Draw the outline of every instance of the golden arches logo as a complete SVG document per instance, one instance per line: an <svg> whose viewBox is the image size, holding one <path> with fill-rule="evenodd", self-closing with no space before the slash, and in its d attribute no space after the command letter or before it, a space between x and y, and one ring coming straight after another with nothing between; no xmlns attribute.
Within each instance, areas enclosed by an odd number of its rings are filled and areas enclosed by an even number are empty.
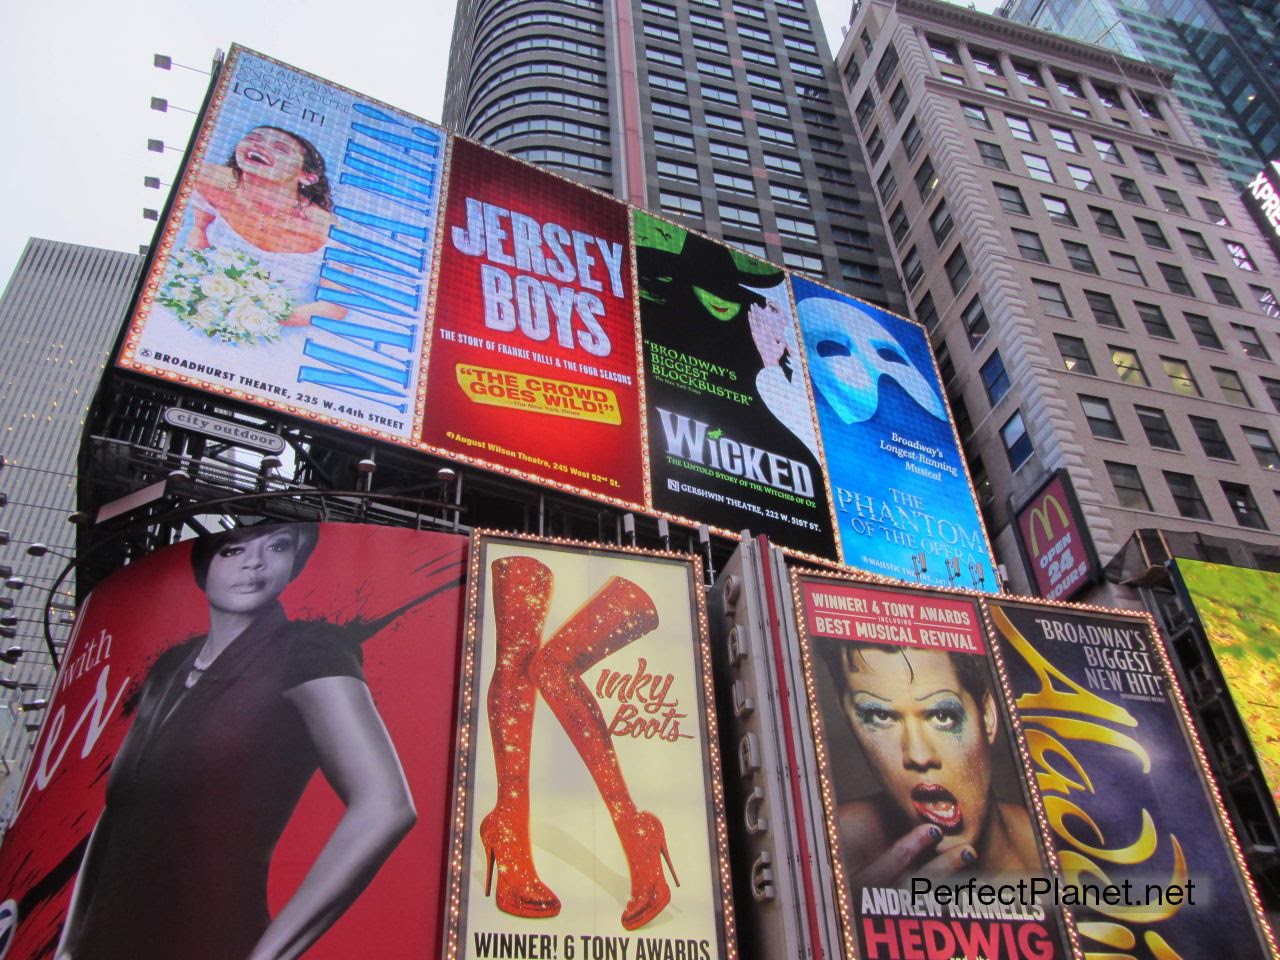
<svg viewBox="0 0 1280 960"><path fill-rule="evenodd" d="M1039 555L1040 549L1038 530L1042 533L1045 539L1051 541L1054 535L1050 514L1051 510L1055 512L1060 523L1060 528L1063 533L1071 526L1067 512L1056 494L1049 494L1044 499L1041 505L1031 509L1028 524L1030 549L1033 555Z"/></svg>

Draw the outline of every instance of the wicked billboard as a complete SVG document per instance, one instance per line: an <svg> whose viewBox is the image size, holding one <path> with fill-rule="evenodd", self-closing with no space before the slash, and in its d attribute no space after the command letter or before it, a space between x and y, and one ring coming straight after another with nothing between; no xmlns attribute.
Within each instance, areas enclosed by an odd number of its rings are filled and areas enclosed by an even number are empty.
<svg viewBox="0 0 1280 960"><path fill-rule="evenodd" d="M11 922L3 954L9 959L98 957L107 960L196 960L248 956L421 957L439 950L440 882L446 849L439 825L449 816L448 778L466 539L369 525L299 524L248 527L173 546L136 561L98 584L79 614L0 856L0 911Z"/></svg>

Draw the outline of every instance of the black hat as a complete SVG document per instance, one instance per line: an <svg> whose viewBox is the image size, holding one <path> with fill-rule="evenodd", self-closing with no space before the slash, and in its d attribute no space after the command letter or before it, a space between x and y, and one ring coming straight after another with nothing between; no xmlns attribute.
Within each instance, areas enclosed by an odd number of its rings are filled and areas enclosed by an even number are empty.
<svg viewBox="0 0 1280 960"><path fill-rule="evenodd" d="M693 233L688 233L679 253L651 246L637 245L637 265L641 289L650 299L665 300L674 293L695 286L725 300L742 304L764 304L764 299L754 288L768 288L776 286L784 280L784 272L758 260L764 271L744 269L733 250Z"/></svg>

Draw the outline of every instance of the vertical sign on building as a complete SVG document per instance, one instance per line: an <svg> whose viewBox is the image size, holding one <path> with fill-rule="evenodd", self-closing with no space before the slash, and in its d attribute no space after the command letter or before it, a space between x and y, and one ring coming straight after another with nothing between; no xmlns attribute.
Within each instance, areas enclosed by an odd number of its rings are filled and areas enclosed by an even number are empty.
<svg viewBox="0 0 1280 960"><path fill-rule="evenodd" d="M432 446L506 471L596 496L642 504L644 500L640 407L626 205L463 139L454 139L449 192L441 251L441 282L433 329L423 442Z"/></svg>
<svg viewBox="0 0 1280 960"><path fill-rule="evenodd" d="M784 546L827 557L835 556L829 499L795 321L782 269L637 210L634 215L653 507L730 531L749 528Z"/></svg>
<svg viewBox="0 0 1280 960"><path fill-rule="evenodd" d="M459 736L446 957L455 958L514 956L559 958L662 957L733 960L736 953L700 572L695 560L668 556L482 535L473 544Z"/></svg>
<svg viewBox="0 0 1280 960"><path fill-rule="evenodd" d="M824 803L828 841L842 917L844 956L878 960L915 958L1000 957L1046 960L1062 955L1057 915L1025 891L1012 890L998 904L978 892L951 898L943 888L977 877L983 883L1013 884L1046 873L1031 799L1020 776L1014 745L1016 739L990 663L977 601L968 597L870 586L826 575L793 576Z"/></svg>
<svg viewBox="0 0 1280 960"><path fill-rule="evenodd" d="M1099 566L1089 532L1080 512L1069 475L1064 469L1052 475L1015 514L1015 529L1022 554L1038 595L1050 600L1068 600L1097 579Z"/></svg>
<svg viewBox="0 0 1280 960"><path fill-rule="evenodd" d="M998 589L990 550L957 438L946 408L924 328L797 276L791 277L830 478L844 563L867 572L934 585Z"/></svg>
<svg viewBox="0 0 1280 960"><path fill-rule="evenodd" d="M1062 882L1078 892L1085 884L1114 889L1106 901L1072 907L1085 955L1132 949L1139 944L1154 957L1201 955L1207 943L1227 943L1234 959L1271 957L1263 939L1259 908L1192 733L1160 639L1144 618L1107 612L989 601L986 605L1011 686L1058 857Z"/></svg>
<svg viewBox="0 0 1280 960"><path fill-rule="evenodd" d="M1247 186L1242 198L1244 204L1256 221L1263 234L1268 240L1275 254L1280 257L1280 160L1274 160L1257 172ZM1273 299L1272 307L1276 306Z"/></svg>
<svg viewBox="0 0 1280 960"><path fill-rule="evenodd" d="M245 527L169 547L136 561L99 583L80 611L0 856L0 954L11 960L63 957L117 960L200 959L294 954L317 960L358 956L413 959L440 954L441 883L447 851L440 825L450 815L449 773L467 541L464 537L363 525L297 524Z"/></svg>
<svg viewBox="0 0 1280 960"><path fill-rule="evenodd" d="M393 442L410 443L421 411L419 393L423 344L446 136L441 129L241 47L233 45L198 135L117 361L117 366Z"/></svg>

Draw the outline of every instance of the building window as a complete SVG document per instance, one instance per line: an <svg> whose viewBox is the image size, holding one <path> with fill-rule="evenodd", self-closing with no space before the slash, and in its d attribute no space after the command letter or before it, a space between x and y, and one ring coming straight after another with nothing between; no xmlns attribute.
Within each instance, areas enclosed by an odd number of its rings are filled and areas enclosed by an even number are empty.
<svg viewBox="0 0 1280 960"><path fill-rule="evenodd" d="M912 289L919 283L923 276L923 264L916 248L912 247L903 258L902 266L904 281L907 288Z"/></svg>
<svg viewBox="0 0 1280 960"><path fill-rule="evenodd" d="M1030 177L1043 182L1052 183L1056 182L1047 159L1041 156L1024 152L1022 156Z"/></svg>
<svg viewBox="0 0 1280 960"><path fill-rule="evenodd" d="M1171 450L1180 450L1180 446L1165 413L1161 409L1142 406L1135 406L1135 411L1149 443L1152 447Z"/></svg>
<svg viewBox="0 0 1280 960"><path fill-rule="evenodd" d="M1208 418L1193 416L1189 416L1189 420L1195 433L1206 456L1220 460L1235 461L1234 456L1217 421Z"/></svg>
<svg viewBox="0 0 1280 960"><path fill-rule="evenodd" d="M986 112L983 106L962 102L960 104L964 118L968 125L976 129L989 131L993 129Z"/></svg>
<svg viewBox="0 0 1280 960"><path fill-rule="evenodd" d="M1064 199L1042 194L1042 201L1051 221L1056 224L1062 226L1077 227L1077 222L1069 205Z"/></svg>
<svg viewBox="0 0 1280 960"><path fill-rule="evenodd" d="M777 202L796 206L808 209L810 205L810 199L808 194L805 190L790 186L770 182L769 187L770 196ZM828 206L834 206L830 202L833 198L828 198Z"/></svg>
<svg viewBox="0 0 1280 960"><path fill-rule="evenodd" d="M1099 325L1122 329L1124 325L1111 295L1095 291L1085 290L1084 292L1096 321Z"/></svg>
<svg viewBox="0 0 1280 960"><path fill-rule="evenodd" d="M1267 525L1248 485L1224 481L1220 481L1220 485L1227 500L1239 525L1255 529L1268 529Z"/></svg>
<svg viewBox="0 0 1280 960"><path fill-rule="evenodd" d="M1267 430L1258 428L1241 427L1247 442L1253 451L1259 465L1265 469L1272 470L1280 469L1280 455L1270 434Z"/></svg>
<svg viewBox="0 0 1280 960"><path fill-rule="evenodd" d="M766 167L776 172L801 176L803 171L799 162L795 159L765 152L763 156Z"/></svg>
<svg viewBox="0 0 1280 960"><path fill-rule="evenodd" d="M1034 232L1017 229L1013 229L1012 233L1020 255L1025 259L1043 263L1049 263L1049 259L1039 235Z"/></svg>
<svg viewBox="0 0 1280 960"><path fill-rule="evenodd" d="M1171 246L1159 225L1153 221L1135 217L1134 221L1141 235L1148 246L1159 249L1170 250Z"/></svg>
<svg viewBox="0 0 1280 960"><path fill-rule="evenodd" d="M1270 317L1280 317L1280 305L1275 294L1271 289L1251 284L1250 289L1261 312Z"/></svg>
<svg viewBox="0 0 1280 960"><path fill-rule="evenodd" d="M1238 340L1245 353L1252 358L1267 361L1271 360L1269 353L1263 342L1257 329L1246 325L1231 323L1232 327L1236 332Z"/></svg>
<svg viewBox="0 0 1280 960"><path fill-rule="evenodd" d="M1179 359L1161 356L1161 360L1163 368L1170 381L1173 391L1182 395L1198 397L1202 395L1189 366L1185 361Z"/></svg>
<svg viewBox="0 0 1280 960"><path fill-rule="evenodd" d="M1246 391L1242 380L1238 373L1232 370L1212 367L1215 377L1226 401L1235 405L1254 407Z"/></svg>
<svg viewBox="0 0 1280 960"><path fill-rule="evenodd" d="M1160 175L1164 175L1165 171L1158 157L1155 153L1145 149L1135 147L1134 152L1138 159L1140 164L1145 171Z"/></svg>
<svg viewBox="0 0 1280 960"><path fill-rule="evenodd" d="M991 76L999 77L1001 74L998 65L999 61L998 54L979 50L975 50L971 48L970 52L972 61L977 72Z"/></svg>
<svg viewBox="0 0 1280 960"><path fill-rule="evenodd" d="M971 271L962 248L957 247L945 264L947 274L953 292L958 293L968 281Z"/></svg>
<svg viewBox="0 0 1280 960"><path fill-rule="evenodd" d="M1169 340L1175 340L1173 332L1161 308L1157 305L1135 301L1135 307L1146 331L1152 337Z"/></svg>
<svg viewBox="0 0 1280 960"><path fill-rule="evenodd" d="M1077 77L1056 71L1052 71L1054 80L1060 91L1063 95L1080 99L1084 99Z"/></svg>
<svg viewBox="0 0 1280 960"><path fill-rule="evenodd" d="M697 166L659 158L656 163L656 170L660 177L697 184L699 182Z"/></svg>
<svg viewBox="0 0 1280 960"><path fill-rule="evenodd" d="M1094 136L1092 140L1094 147L1101 159L1107 162L1119 165L1124 165L1124 160L1115 142L1110 140Z"/></svg>
<svg viewBox="0 0 1280 960"><path fill-rule="evenodd" d="M953 221L945 202L941 200L930 217L930 228L939 249L952 232L954 225Z"/></svg>
<svg viewBox="0 0 1280 960"><path fill-rule="evenodd" d="M895 46L891 43L882 55L875 69L875 80L878 88L883 91L899 62L899 56Z"/></svg>
<svg viewBox="0 0 1280 960"><path fill-rule="evenodd" d="M1012 65L1016 75L1023 84L1036 88L1043 88L1044 85L1038 73L1039 67L1033 64L1017 60L1013 60Z"/></svg>
<svg viewBox="0 0 1280 960"><path fill-rule="evenodd" d="M760 215L756 210L732 204L722 203L717 205L722 224L753 229L759 229L761 225Z"/></svg>
<svg viewBox="0 0 1280 960"><path fill-rule="evenodd" d="M720 190L747 196L755 196L755 186L752 178L715 169L713 173L713 180L716 186Z"/></svg>
<svg viewBox="0 0 1280 960"><path fill-rule="evenodd" d="M1010 114L1005 118L1012 135L1016 139L1022 140L1028 142L1036 142L1037 139L1029 121L1025 118Z"/></svg>
<svg viewBox="0 0 1280 960"><path fill-rule="evenodd" d="M1225 277L1209 274L1204 274L1205 279L1216 300L1221 304L1234 307L1241 307L1241 304L1229 282Z"/></svg>
<svg viewBox="0 0 1280 960"><path fill-rule="evenodd" d="M1089 193L1102 194L1101 189L1091 169L1068 163L1067 168L1076 189Z"/></svg>
<svg viewBox="0 0 1280 960"><path fill-rule="evenodd" d="M1147 511L1151 511L1151 504L1137 467L1130 464L1104 461L1120 507Z"/></svg>
<svg viewBox="0 0 1280 960"><path fill-rule="evenodd" d="M653 64L657 64L678 67L683 67L683 60L680 54L667 51L654 47L648 47L646 50L646 60Z"/></svg>
<svg viewBox="0 0 1280 960"><path fill-rule="evenodd" d="M687 94L687 86L685 80L651 72L649 76L649 83L651 87L671 92L677 94Z"/></svg>
<svg viewBox="0 0 1280 960"><path fill-rule="evenodd" d="M1231 223L1224 210L1220 204L1215 200L1207 198L1200 198L1200 202L1210 222L1216 225L1230 227ZM1185 206L1181 209L1185 214Z"/></svg>
<svg viewBox="0 0 1280 960"><path fill-rule="evenodd" d="M905 153L909 162L913 162L923 143L923 136L914 116L909 122L902 135L902 141Z"/></svg>
<svg viewBox="0 0 1280 960"><path fill-rule="evenodd" d="M1192 161L1180 158L1174 158L1177 164L1186 180L1194 184L1201 185L1207 185L1206 181L1196 164Z"/></svg>
<svg viewBox="0 0 1280 960"><path fill-rule="evenodd" d="M1194 291L1183 269L1177 265L1160 262L1158 266L1170 291L1183 296L1194 297Z"/></svg>
<svg viewBox="0 0 1280 960"><path fill-rule="evenodd" d="M1073 315L1060 285L1047 281L1032 279L1041 308L1046 315L1068 319L1072 319Z"/></svg>
<svg viewBox="0 0 1280 960"><path fill-rule="evenodd" d="M991 168L1008 171L1009 167L1003 151L999 145L980 141L976 141L980 156L983 164Z"/></svg>
<svg viewBox="0 0 1280 960"><path fill-rule="evenodd" d="M697 198L667 191L660 191L659 198L661 209L666 212L682 216L700 218L704 214L701 200Z"/></svg>
<svg viewBox="0 0 1280 960"><path fill-rule="evenodd" d="M776 220L779 233L783 236L810 242L816 242L817 238L816 226L811 222L789 217L777 216Z"/></svg>
<svg viewBox="0 0 1280 960"><path fill-rule="evenodd" d="M960 64L959 54L954 44L944 41L930 38L929 45L934 60L940 63L956 66Z"/></svg>
<svg viewBox="0 0 1280 960"><path fill-rule="evenodd" d="M914 183L922 203L927 201L938 185L939 181L930 157L926 156L914 175Z"/></svg>
<svg viewBox="0 0 1280 960"><path fill-rule="evenodd" d="M754 255L762 259L767 256L767 248L762 244L752 241L726 236L724 239L726 243L743 251Z"/></svg>
<svg viewBox="0 0 1280 960"><path fill-rule="evenodd" d="M1165 209L1169 212L1176 213L1184 216L1188 215L1187 209L1178 193L1174 190L1162 187L1156 187L1156 191Z"/></svg>
<svg viewBox="0 0 1280 960"><path fill-rule="evenodd" d="M889 105L895 119L900 119L905 114L909 99L909 95L904 87L903 83L899 82L893 92L889 99Z"/></svg>
<svg viewBox="0 0 1280 960"><path fill-rule="evenodd" d="M989 322L980 298L975 296L962 312L961 318L966 330L971 349L975 349L989 330Z"/></svg>
<svg viewBox="0 0 1280 960"><path fill-rule="evenodd" d="M780 93L784 91L783 85L779 79L761 74L748 70L746 74L749 85L758 88ZM874 108L874 99L871 92L867 90L858 106L858 114L861 119L864 107L868 113ZM860 118L859 123L863 123Z"/></svg>
<svg viewBox="0 0 1280 960"><path fill-rule="evenodd" d="M1261 381L1268 396L1277 412L1280 412L1280 381L1275 380L1263 377Z"/></svg>
<svg viewBox="0 0 1280 960"><path fill-rule="evenodd" d="M915 315L917 320L927 328L931 330L937 325L939 318L934 302L930 293L926 293L915 307Z"/></svg>
<svg viewBox="0 0 1280 960"><path fill-rule="evenodd" d="M1002 427L1000 433L1008 458L1011 469L1015 471L1030 458L1033 452L1033 448L1020 411L1017 411Z"/></svg>
<svg viewBox="0 0 1280 960"><path fill-rule="evenodd" d="M800 271L819 276L823 276L823 263L820 257L788 250L783 250L783 262L787 266Z"/></svg>
<svg viewBox="0 0 1280 960"><path fill-rule="evenodd" d="M694 148L694 141L692 137L682 133L655 127L653 131L654 140L657 145L684 152L692 152Z"/></svg>
<svg viewBox="0 0 1280 960"><path fill-rule="evenodd" d="M1251 272L1257 272L1257 267L1245 246L1237 242L1229 240L1223 240L1224 244L1232 261L1237 268ZM1207 258L1212 260L1212 254Z"/></svg>
<svg viewBox="0 0 1280 960"><path fill-rule="evenodd" d="M1049 130L1056 145L1060 150L1071 153L1080 154L1080 149L1072 131L1061 127L1050 126Z"/></svg>
<svg viewBox="0 0 1280 960"><path fill-rule="evenodd" d="M981 376L989 402L993 407L1009 392L1011 385L1009 377L999 352L995 351L982 365L980 369Z"/></svg>
<svg viewBox="0 0 1280 960"><path fill-rule="evenodd" d="M757 128L760 139L785 147L795 147L795 138L790 131L761 123L757 123Z"/></svg>
<svg viewBox="0 0 1280 960"><path fill-rule="evenodd" d="M1126 281L1145 286L1146 281L1137 260L1132 256L1111 251L1110 254L1116 269Z"/></svg>
<svg viewBox="0 0 1280 960"><path fill-rule="evenodd" d="M740 135L745 135L745 127L739 119L708 111L704 114L707 126Z"/></svg>
<svg viewBox="0 0 1280 960"><path fill-rule="evenodd" d="M1130 349L1110 346L1112 364L1119 380L1130 385L1143 386L1149 386L1149 381L1141 364L1140 359L1136 352Z"/></svg>
<svg viewBox="0 0 1280 960"><path fill-rule="evenodd" d="M1182 517L1208 520L1212 519L1194 477L1186 474L1165 471L1164 476L1177 510Z"/></svg>
<svg viewBox="0 0 1280 960"><path fill-rule="evenodd" d="M883 204L887 204L890 199L895 195L898 189L895 176L892 167L886 167L880 176L877 181L877 188Z"/></svg>
<svg viewBox="0 0 1280 960"><path fill-rule="evenodd" d="M908 231L909 227L909 223L900 203L891 213L888 221L895 245L900 246Z"/></svg>
<svg viewBox="0 0 1280 960"><path fill-rule="evenodd" d="M749 163L749 152L744 148L739 146L727 144L716 140L709 140L708 145L709 152L712 156L738 163L745 164ZM692 149L692 139L690 138L690 149Z"/></svg>
<svg viewBox="0 0 1280 960"><path fill-rule="evenodd" d="M1096 372L1084 341L1081 339L1060 334L1055 334L1055 340L1067 371L1094 376Z"/></svg>
<svg viewBox="0 0 1280 960"><path fill-rule="evenodd" d="M1005 212L1016 215L1028 216L1029 212L1021 193L1017 187L1007 185L997 182L992 182L998 201Z"/></svg>
<svg viewBox="0 0 1280 960"><path fill-rule="evenodd" d="M1217 350L1224 350L1223 344L1215 331L1209 318L1205 316L1191 313L1183 313L1194 338L1200 346Z"/></svg>
<svg viewBox="0 0 1280 960"><path fill-rule="evenodd" d="M706 84L701 87L704 99L735 107L739 105L739 101L736 91ZM752 101L754 106L759 106L757 98L753 96Z"/></svg>
<svg viewBox="0 0 1280 960"><path fill-rule="evenodd" d="M1106 236L1124 239L1124 234L1118 220L1112 211L1106 209L1090 206L1089 208L1099 233Z"/></svg>
<svg viewBox="0 0 1280 960"><path fill-rule="evenodd" d="M1063 239L1062 244L1074 271L1097 275L1099 272L1088 245Z"/></svg>
<svg viewBox="0 0 1280 960"><path fill-rule="evenodd" d="M1123 435L1120 427L1115 417L1109 401L1104 398L1084 395L1079 396L1087 424L1095 437L1116 440L1124 440Z"/></svg>

